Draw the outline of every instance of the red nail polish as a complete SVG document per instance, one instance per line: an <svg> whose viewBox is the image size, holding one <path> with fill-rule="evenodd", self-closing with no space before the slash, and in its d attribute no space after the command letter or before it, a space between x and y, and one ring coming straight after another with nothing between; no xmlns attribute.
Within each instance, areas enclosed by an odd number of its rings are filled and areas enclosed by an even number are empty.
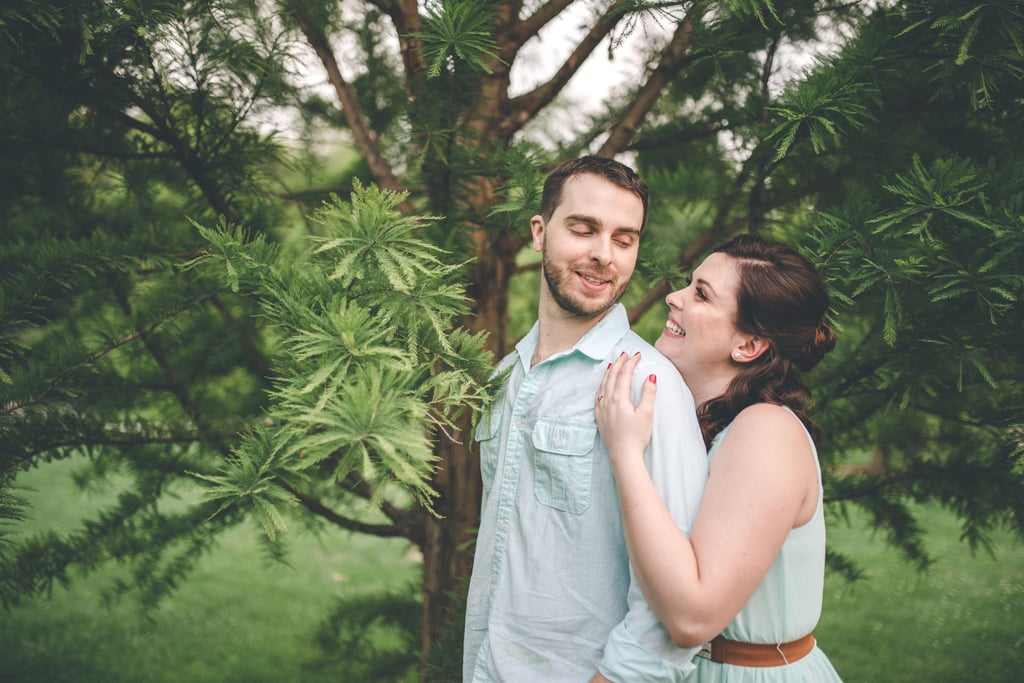
<svg viewBox="0 0 1024 683"><path fill-rule="evenodd" d="M649 381L653 384L656 384L657 380L656 375L652 374L648 376Z"/></svg>
<svg viewBox="0 0 1024 683"><path fill-rule="evenodd" d="M611 368L612 367L612 363L610 361L607 366L607 368Z"/></svg>

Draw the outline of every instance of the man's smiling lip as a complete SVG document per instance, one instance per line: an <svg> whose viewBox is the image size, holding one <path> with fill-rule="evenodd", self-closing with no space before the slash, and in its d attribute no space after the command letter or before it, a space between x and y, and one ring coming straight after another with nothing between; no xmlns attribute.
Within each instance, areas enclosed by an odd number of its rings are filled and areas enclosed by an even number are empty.
<svg viewBox="0 0 1024 683"><path fill-rule="evenodd" d="M611 283L610 279L599 278L582 272L577 272L577 275L581 282L589 289L599 290L603 289Z"/></svg>

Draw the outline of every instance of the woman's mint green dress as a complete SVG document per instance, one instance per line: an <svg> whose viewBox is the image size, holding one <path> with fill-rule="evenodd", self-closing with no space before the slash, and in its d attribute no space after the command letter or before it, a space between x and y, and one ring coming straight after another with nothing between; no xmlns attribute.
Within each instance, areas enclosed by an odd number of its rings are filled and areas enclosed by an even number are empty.
<svg viewBox="0 0 1024 683"><path fill-rule="evenodd" d="M825 532L820 468L818 464L818 503L814 516L804 525L790 531L779 554L755 592L722 634L727 639L755 643L779 643L792 641L813 632L821 613L824 582ZM831 683L842 681L825 655L816 645L807 656L791 664L773 667L747 667L716 663L699 656L692 659L698 668L689 679L704 683ZM712 458L727 429L716 437L709 454ZM817 464L817 452L809 433L808 438Z"/></svg>

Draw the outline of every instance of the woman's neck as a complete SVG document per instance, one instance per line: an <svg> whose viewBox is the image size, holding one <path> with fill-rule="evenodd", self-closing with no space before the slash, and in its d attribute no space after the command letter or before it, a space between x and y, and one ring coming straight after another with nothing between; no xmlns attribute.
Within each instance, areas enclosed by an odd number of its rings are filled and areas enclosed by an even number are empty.
<svg viewBox="0 0 1024 683"><path fill-rule="evenodd" d="M684 375L684 379L692 394L697 408L709 401L724 395L735 374L725 376L721 375L707 376L688 377Z"/></svg>

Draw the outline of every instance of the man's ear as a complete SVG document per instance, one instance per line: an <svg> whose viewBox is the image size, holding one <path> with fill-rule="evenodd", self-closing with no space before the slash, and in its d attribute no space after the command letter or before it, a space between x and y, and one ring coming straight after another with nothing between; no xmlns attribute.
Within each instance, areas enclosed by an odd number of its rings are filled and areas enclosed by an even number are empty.
<svg viewBox="0 0 1024 683"><path fill-rule="evenodd" d="M545 227L544 219L540 215L536 215L531 218L531 231L533 239L533 246L534 250L539 252L542 251L543 245L543 234Z"/></svg>
<svg viewBox="0 0 1024 683"><path fill-rule="evenodd" d="M733 350L732 355L733 360L737 362L744 363L751 362L765 353L770 347L770 343L765 339L754 336L750 336L745 341Z"/></svg>

